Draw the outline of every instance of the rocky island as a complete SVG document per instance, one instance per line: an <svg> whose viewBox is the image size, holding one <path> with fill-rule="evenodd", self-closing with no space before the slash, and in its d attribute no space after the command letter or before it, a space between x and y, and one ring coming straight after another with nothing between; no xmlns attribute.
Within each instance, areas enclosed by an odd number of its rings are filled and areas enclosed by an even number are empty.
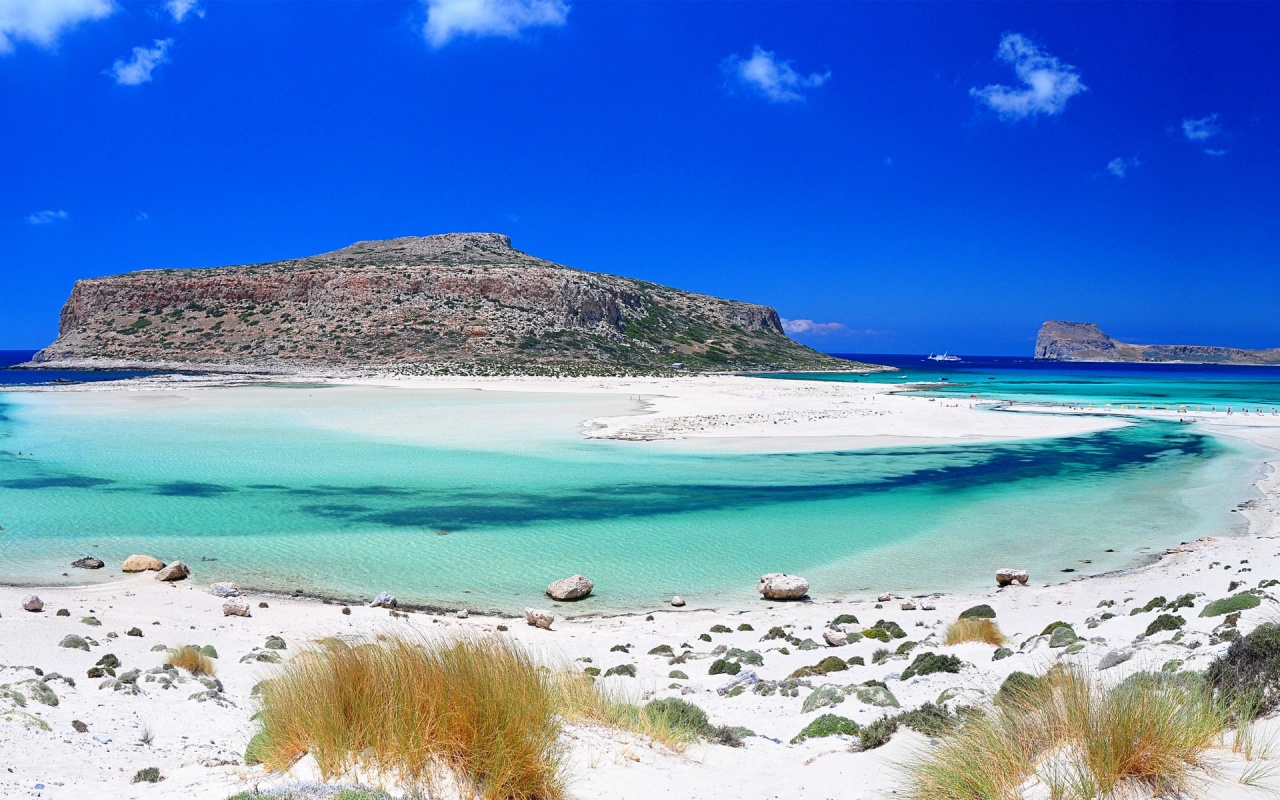
<svg viewBox="0 0 1280 800"><path fill-rule="evenodd" d="M1280 348L1257 350L1198 345L1160 345L1132 344L1118 341L1100 330L1096 324L1064 321L1046 321L1037 335L1035 354L1037 360L1110 362L1158 362L1248 364L1257 365L1280 364Z"/></svg>
<svg viewBox="0 0 1280 800"><path fill-rule="evenodd" d="M74 368L188 368L293 373L376 369L408 374L662 374L680 370L692 372L877 369L820 353L787 338L774 308L702 295L624 277L583 271L540 259L513 248L507 236L494 233L458 233L362 242L322 255L271 263L196 269L155 269L77 281L62 312L58 340L34 356L31 366Z"/></svg>

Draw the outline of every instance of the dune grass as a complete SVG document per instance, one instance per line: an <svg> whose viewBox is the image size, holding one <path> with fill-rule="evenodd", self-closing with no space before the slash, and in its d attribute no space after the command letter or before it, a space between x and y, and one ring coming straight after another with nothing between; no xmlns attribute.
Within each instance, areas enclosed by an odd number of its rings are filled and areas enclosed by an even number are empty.
<svg viewBox="0 0 1280 800"><path fill-rule="evenodd" d="M961 618L950 624L946 629L944 645L955 645L967 642L979 642L1001 647L1008 641L994 621L988 618Z"/></svg>
<svg viewBox="0 0 1280 800"><path fill-rule="evenodd" d="M255 752L269 770L283 770L309 752L326 780L370 774L398 783L410 794L429 794L453 783L486 800L558 800L564 796L557 689L552 679L518 646L497 638L464 637L449 641L427 642L395 638L353 645L330 639L296 657L262 689L261 736Z"/></svg>
<svg viewBox="0 0 1280 800"><path fill-rule="evenodd" d="M907 766L911 797L921 800L958 800L1019 798L1022 786L1033 777L1045 784L1051 797L1072 800L1111 796L1126 790L1176 794L1184 789L1193 770L1202 765L1205 751L1219 743L1232 717L1199 683L1165 675L1140 674L1115 687L1105 689L1080 670L1056 668L1043 677L1007 689L999 703L970 718L962 728Z"/></svg>
<svg viewBox="0 0 1280 800"><path fill-rule="evenodd" d="M197 676L204 675L215 676L215 667L212 659L201 652L199 648L189 645L169 649L166 653L164 664L188 670L191 674Z"/></svg>

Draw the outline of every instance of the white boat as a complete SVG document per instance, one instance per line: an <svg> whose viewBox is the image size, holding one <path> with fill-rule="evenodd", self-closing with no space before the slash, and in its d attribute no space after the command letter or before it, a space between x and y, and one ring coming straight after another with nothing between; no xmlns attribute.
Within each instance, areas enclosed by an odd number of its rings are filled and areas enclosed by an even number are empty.
<svg viewBox="0 0 1280 800"><path fill-rule="evenodd" d="M927 360L941 362L957 362L962 361L960 357L948 354L946 351L943 354L939 355L930 354Z"/></svg>

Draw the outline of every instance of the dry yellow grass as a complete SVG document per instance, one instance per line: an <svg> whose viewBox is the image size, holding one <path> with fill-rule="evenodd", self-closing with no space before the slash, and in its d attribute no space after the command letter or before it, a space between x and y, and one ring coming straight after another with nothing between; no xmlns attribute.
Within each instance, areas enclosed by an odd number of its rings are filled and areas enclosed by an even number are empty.
<svg viewBox="0 0 1280 800"><path fill-rule="evenodd" d="M945 631L944 645L954 645L967 642L980 642L996 646L1002 646L1007 643L1007 639L991 619L974 619L959 619L951 623Z"/></svg>
<svg viewBox="0 0 1280 800"><path fill-rule="evenodd" d="M703 731L670 714L650 712L629 701L626 697L602 689L588 677L579 673L564 671L555 676L554 683L557 709L564 719L577 722L590 723L622 729L644 736L677 752L683 751L688 745L702 737Z"/></svg>
<svg viewBox="0 0 1280 800"><path fill-rule="evenodd" d="M199 648L190 645L169 649L166 654L165 664L185 669L197 676L204 675L213 676L215 672L215 667L212 659L200 652Z"/></svg>
<svg viewBox="0 0 1280 800"><path fill-rule="evenodd" d="M1012 691L995 707L968 721L962 729L907 767L912 797L918 800L1010 800L1021 797L1019 788L1034 775L1060 800L1091 800L1127 789L1143 789L1149 794L1179 794L1206 751L1220 741L1230 718L1199 685L1166 675L1141 675L1109 690L1101 687L1080 671L1056 668L1033 684Z"/></svg>
<svg viewBox="0 0 1280 800"><path fill-rule="evenodd" d="M263 686L262 730L254 752L269 769L281 771L309 752L327 780L365 771L396 782L411 793L423 794L453 781L486 800L558 800L564 793L561 772L560 722L555 709L557 696L550 679L519 646L494 638L462 638L446 642L427 642L395 638L355 645L330 640L294 658L279 675Z"/></svg>

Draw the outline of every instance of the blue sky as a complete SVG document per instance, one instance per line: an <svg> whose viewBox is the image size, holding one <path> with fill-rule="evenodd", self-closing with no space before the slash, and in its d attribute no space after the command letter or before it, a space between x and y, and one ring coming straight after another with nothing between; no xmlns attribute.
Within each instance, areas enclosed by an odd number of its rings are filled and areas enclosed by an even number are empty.
<svg viewBox="0 0 1280 800"><path fill-rule="evenodd" d="M455 231L503 231L524 251L567 264L775 306L800 340L829 351L1027 354L1041 320L1056 318L1096 321L1115 336L1137 341L1280 347L1280 61L1274 54L1280 5L1119 3L660 3L541 0L414 0L348 3L64 0L0 0L0 348L40 347L55 338L59 310L75 279L145 268L210 266L271 260L328 251L358 240Z"/></svg>

